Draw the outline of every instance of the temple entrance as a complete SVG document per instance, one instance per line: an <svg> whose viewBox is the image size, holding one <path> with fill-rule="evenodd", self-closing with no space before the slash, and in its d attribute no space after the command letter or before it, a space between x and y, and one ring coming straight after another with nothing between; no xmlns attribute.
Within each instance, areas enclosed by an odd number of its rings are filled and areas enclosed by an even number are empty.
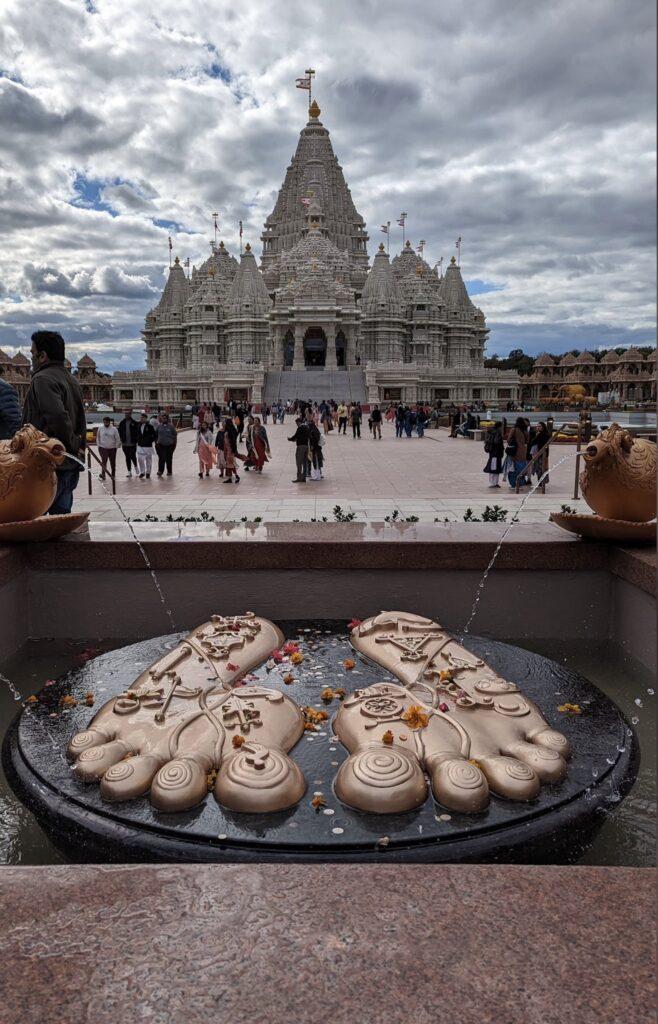
<svg viewBox="0 0 658 1024"><path fill-rule="evenodd" d="M327 340L323 330L318 327L310 327L307 331L304 338L304 362L306 367L324 367L326 363Z"/></svg>
<svg viewBox="0 0 658 1024"><path fill-rule="evenodd" d="M283 363L284 367L292 367L294 360L294 338L293 333L289 330L285 336L283 344Z"/></svg>
<svg viewBox="0 0 658 1024"><path fill-rule="evenodd" d="M347 360L347 342L344 334L341 329L336 337L335 345L336 349L336 361L338 367L345 367Z"/></svg>

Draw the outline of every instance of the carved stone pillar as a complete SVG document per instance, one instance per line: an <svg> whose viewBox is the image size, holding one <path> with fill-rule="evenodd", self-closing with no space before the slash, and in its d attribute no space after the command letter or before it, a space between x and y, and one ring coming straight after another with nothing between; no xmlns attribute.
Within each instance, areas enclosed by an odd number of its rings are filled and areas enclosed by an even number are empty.
<svg viewBox="0 0 658 1024"><path fill-rule="evenodd" d="M323 327L327 341L325 364L326 369L337 369L336 346L336 337L339 329L333 324L328 324Z"/></svg>
<svg viewBox="0 0 658 1024"><path fill-rule="evenodd" d="M303 344L304 330L303 326L295 326L294 331L294 346L293 369L304 369L304 357Z"/></svg>

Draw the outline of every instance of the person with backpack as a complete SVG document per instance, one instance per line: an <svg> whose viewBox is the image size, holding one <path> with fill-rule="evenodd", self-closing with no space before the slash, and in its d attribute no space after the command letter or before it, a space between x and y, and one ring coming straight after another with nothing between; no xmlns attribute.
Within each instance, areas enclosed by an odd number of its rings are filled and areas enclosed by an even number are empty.
<svg viewBox="0 0 658 1024"><path fill-rule="evenodd" d="M504 442L502 425L502 421L496 421L488 433L485 441L484 450L488 455L488 459L483 471L489 474L489 487L494 488L500 488L499 477L502 470L504 455Z"/></svg>

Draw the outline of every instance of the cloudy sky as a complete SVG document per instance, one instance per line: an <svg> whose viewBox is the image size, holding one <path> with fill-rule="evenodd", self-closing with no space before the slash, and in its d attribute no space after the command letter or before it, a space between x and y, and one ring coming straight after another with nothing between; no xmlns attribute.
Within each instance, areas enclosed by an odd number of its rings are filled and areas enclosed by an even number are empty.
<svg viewBox="0 0 658 1024"><path fill-rule="evenodd" d="M171 234L175 253L199 263L209 254L212 211L219 211L222 237L235 253L238 220L260 252L259 235L305 121L306 94L294 88L294 78L311 65L317 70L316 95L358 209L369 227L371 256L380 240L379 225L406 210L411 241L426 240L429 261L452 255L461 234L463 273L491 326L490 354L522 345L528 352L655 342L655 213L654 4L648 0L468 0L331 0L228 0L0 0L0 347L11 352L26 346L35 327L51 326L65 334L72 355L92 354L106 371L143 365L140 327L163 287Z"/></svg>

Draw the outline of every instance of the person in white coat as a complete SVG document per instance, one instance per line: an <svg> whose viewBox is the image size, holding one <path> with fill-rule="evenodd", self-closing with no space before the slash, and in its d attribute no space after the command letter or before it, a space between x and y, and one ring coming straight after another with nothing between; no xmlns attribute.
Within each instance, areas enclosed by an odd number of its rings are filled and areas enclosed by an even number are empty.
<svg viewBox="0 0 658 1024"><path fill-rule="evenodd" d="M110 473L113 478L116 474L116 458L117 452L121 447L121 439L118 430L115 425L111 422L110 417L106 416L97 431L96 441L101 462L102 469L100 479L104 480L106 476L108 460L110 467Z"/></svg>

